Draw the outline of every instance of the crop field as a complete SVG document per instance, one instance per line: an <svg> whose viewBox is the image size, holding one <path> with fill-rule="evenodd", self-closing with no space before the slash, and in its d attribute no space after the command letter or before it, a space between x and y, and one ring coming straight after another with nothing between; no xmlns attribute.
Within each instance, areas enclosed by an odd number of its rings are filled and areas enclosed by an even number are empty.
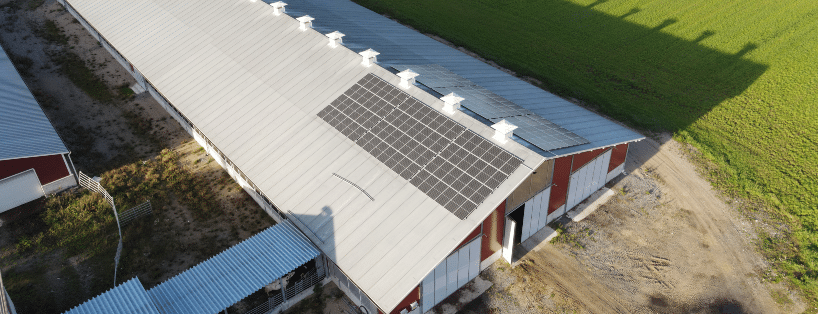
<svg viewBox="0 0 818 314"><path fill-rule="evenodd" d="M435 34L518 73L541 81L543 88L565 97L573 97L609 116L646 131L671 131L677 140L692 144L707 160L709 176L714 185L729 196L745 198L748 210L764 209L775 222L787 224L783 234L764 233L760 246L788 282L802 289L811 304L818 303L818 130L818 2L811 0L692 0L688 1L648 0L553 0L523 1L457 0L442 1L356 0L359 4L397 19L424 32Z"/></svg>

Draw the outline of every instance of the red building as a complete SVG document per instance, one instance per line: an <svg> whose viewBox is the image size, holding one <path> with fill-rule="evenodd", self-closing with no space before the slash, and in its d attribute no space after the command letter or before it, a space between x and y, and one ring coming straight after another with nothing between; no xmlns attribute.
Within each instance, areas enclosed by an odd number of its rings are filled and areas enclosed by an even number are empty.
<svg viewBox="0 0 818 314"><path fill-rule="evenodd" d="M6 52L0 49L0 212L3 212L48 194L57 192L76 184L74 173L68 150L11 62Z"/></svg>

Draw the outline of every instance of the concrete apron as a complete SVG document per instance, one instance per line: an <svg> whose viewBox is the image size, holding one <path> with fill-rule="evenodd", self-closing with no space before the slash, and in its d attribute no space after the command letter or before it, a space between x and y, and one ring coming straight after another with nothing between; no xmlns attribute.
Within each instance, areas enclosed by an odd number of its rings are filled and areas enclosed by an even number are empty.
<svg viewBox="0 0 818 314"><path fill-rule="evenodd" d="M606 203L615 193L611 190L607 188L603 188L595 193L566 213L567 217L576 222L580 221L590 215L602 205ZM559 234L550 227L546 226L514 248L515 258L512 267L516 266L519 259L530 251L539 251Z"/></svg>
<svg viewBox="0 0 818 314"><path fill-rule="evenodd" d="M456 294L459 294L457 298L450 297L445 300L427 313L425 314L454 314L465 305L476 299L490 288L493 284L492 282L482 279L479 275L476 278L459 289L457 290Z"/></svg>

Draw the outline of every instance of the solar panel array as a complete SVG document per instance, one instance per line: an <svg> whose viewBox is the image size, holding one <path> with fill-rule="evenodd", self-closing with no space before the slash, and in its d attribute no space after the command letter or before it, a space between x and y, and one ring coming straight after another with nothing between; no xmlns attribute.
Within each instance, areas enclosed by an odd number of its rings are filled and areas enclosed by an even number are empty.
<svg viewBox="0 0 818 314"><path fill-rule="evenodd" d="M381 162L422 191L460 219L465 219L475 209L521 164L522 160L388 83L372 74L368 74L321 111L317 115Z"/></svg>
<svg viewBox="0 0 818 314"><path fill-rule="evenodd" d="M504 120L519 127L513 132L520 138L546 151L590 143L589 141L506 99L454 73L439 65L432 64L430 65L394 65L393 68L399 71L410 69L419 74L416 80L443 95L454 93L463 98L462 105L477 114L495 123Z"/></svg>
<svg viewBox="0 0 818 314"><path fill-rule="evenodd" d="M453 92L464 99L461 104L467 108L477 113L481 116L487 119L501 118L513 116L528 115L533 113L500 96L484 88L478 86L470 85L471 86L449 87L443 87L435 88L435 91L445 95Z"/></svg>

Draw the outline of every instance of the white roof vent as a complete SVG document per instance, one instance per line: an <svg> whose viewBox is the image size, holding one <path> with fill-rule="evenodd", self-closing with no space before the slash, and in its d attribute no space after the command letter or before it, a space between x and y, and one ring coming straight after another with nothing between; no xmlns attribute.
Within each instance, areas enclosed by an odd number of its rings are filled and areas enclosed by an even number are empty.
<svg viewBox="0 0 818 314"><path fill-rule="evenodd" d="M287 4L281 1L276 1L278 2L271 3L270 6L272 6L274 10L274 15L279 16L283 13L285 13L285 7Z"/></svg>
<svg viewBox="0 0 818 314"><path fill-rule="evenodd" d="M342 44L342 38L346 35L337 31L333 32L325 35L329 38L329 46L333 48L337 47L338 45Z"/></svg>
<svg viewBox="0 0 818 314"><path fill-rule="evenodd" d="M312 21L315 19L307 15L300 17L296 19L300 22L300 30L303 31L308 30L306 29L312 28Z"/></svg>
<svg viewBox="0 0 818 314"><path fill-rule="evenodd" d="M444 102L444 106L443 111L451 115L461 107L460 102L465 99L461 97L454 93L449 93L451 94L446 95L441 98Z"/></svg>
<svg viewBox="0 0 818 314"><path fill-rule="evenodd" d="M407 89L415 83L415 79L419 74L409 69L406 70L401 72L396 75L401 78L400 87Z"/></svg>
<svg viewBox="0 0 818 314"><path fill-rule="evenodd" d="M505 144L509 140L513 134L513 130L517 129L518 127L514 125L509 123L504 119L499 122L493 125L492 124L492 128L496 130L495 134L493 138L501 143Z"/></svg>
<svg viewBox="0 0 818 314"><path fill-rule="evenodd" d="M363 57L362 64L367 67L368 67L377 62L377 58L375 57L380 54L370 48L366 50L359 53Z"/></svg>

